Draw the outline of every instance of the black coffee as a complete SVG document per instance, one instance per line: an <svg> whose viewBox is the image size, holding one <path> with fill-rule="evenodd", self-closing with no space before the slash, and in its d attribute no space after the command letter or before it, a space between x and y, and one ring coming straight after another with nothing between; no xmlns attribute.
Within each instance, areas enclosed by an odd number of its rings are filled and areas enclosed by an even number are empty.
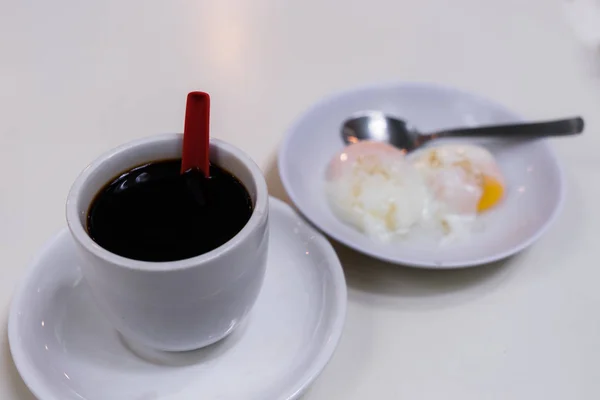
<svg viewBox="0 0 600 400"><path fill-rule="evenodd" d="M237 178L225 170L214 165L210 165L210 178L204 178L199 171L192 170L180 175L181 159L149 163L123 173L101 189L88 210L87 229L91 238L103 248L118 255L132 259L157 262L181 260L203 254L220 246L231 239L243 228L250 218L253 207L248 191Z"/></svg>

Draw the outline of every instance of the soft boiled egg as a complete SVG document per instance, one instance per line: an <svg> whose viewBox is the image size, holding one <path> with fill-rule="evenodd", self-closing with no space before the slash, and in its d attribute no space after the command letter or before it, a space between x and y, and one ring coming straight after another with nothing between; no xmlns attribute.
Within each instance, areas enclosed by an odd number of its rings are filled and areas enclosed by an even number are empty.
<svg viewBox="0 0 600 400"><path fill-rule="evenodd" d="M444 145L420 150L410 156L413 165L425 179L436 200L444 204L448 211L460 214L477 214L493 207L503 198L505 183L499 167L493 155L483 147L472 145Z"/></svg>
<svg viewBox="0 0 600 400"><path fill-rule="evenodd" d="M393 239L414 235L441 238L446 243L454 238L470 234L472 225L479 214L497 205L502 199L505 189L504 179L493 155L487 149L473 145L446 145L424 148L406 156L405 152L383 143L365 141L350 145L334 156L329 164L326 174L326 187L327 197L334 214L340 219L379 241L387 242Z"/></svg>
<svg viewBox="0 0 600 400"><path fill-rule="evenodd" d="M363 141L348 146L331 160L326 173L326 192L332 210L337 217L380 241L387 242L397 236L404 236L417 224L421 221L426 210L429 194L428 190L423 179L405 158L403 152L390 145L374 142Z"/></svg>
<svg viewBox="0 0 600 400"><path fill-rule="evenodd" d="M479 214L495 206L503 198L505 183L500 170L492 154L483 147L472 145L445 145L423 149L410 155L410 159L413 166L423 177L433 198L430 216L436 225L442 229L445 236L444 242L448 243L458 237L466 237L472 233L473 225Z"/></svg>

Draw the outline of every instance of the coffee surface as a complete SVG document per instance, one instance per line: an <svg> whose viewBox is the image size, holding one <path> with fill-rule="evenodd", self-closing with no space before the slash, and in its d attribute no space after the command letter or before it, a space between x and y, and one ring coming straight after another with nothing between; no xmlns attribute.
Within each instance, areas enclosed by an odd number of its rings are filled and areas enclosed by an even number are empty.
<svg viewBox="0 0 600 400"><path fill-rule="evenodd" d="M198 170L192 170L180 175L181 159L148 163L125 172L112 180L97 194L89 209L87 219L87 229L91 238L104 249L121 256L137 260L159 262L180 260L197 256L215 249L230 240L246 225L252 213L252 202L248 192L241 182L229 172L215 165L210 165L210 178L205 178Z"/></svg>

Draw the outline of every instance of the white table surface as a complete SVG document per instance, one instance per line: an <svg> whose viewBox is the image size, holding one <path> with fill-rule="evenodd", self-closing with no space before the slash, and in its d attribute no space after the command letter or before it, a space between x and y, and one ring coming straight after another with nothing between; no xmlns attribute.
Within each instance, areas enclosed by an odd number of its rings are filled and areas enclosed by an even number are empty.
<svg viewBox="0 0 600 400"><path fill-rule="evenodd" d="M550 118L581 113L587 120L587 132L577 140L555 140L554 144L566 170L568 191L565 210L547 235L531 249L498 265L461 271L431 272L386 265L340 248L350 290L346 331L334 358L306 396L305 400L354 399L512 399L600 399L600 246L593 236L600 228L600 55L579 43L564 18L561 0L289 0L54 1L8 0L0 3L0 306L2 322L0 336L0 399L33 399L12 365L6 334L6 321L11 295L30 258L53 233L64 226L64 201L71 182L84 166L101 152L133 138L164 132L181 131L186 92L199 88L212 94L212 133L245 149L263 168L273 195L285 198L274 162L283 132L297 115L325 94L355 85L392 80L436 81L479 92L506 104L530 118Z"/></svg>

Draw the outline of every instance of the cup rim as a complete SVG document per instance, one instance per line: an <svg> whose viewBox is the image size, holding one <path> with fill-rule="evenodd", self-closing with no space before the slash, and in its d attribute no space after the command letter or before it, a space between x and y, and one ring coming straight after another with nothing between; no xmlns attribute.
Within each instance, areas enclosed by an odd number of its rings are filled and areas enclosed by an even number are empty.
<svg viewBox="0 0 600 400"><path fill-rule="evenodd" d="M125 143L106 152L94 160L81 172L72 185L67 198L66 207L66 214L67 224L72 236L80 246L97 257L117 266L137 271L160 272L189 269L212 261L240 246L263 222L267 218L268 208L268 191L265 179L259 167L248 155L238 148L219 139L211 138L210 145L214 146L231 154L247 168L256 187L256 199L252 215L242 230L224 244L206 253L182 260L159 262L136 260L120 256L105 249L92 240L81 222L78 207L78 201L83 191L84 186L89 177L109 159L133 151L137 147L151 143L177 140L181 140L182 134L175 133L150 136Z"/></svg>

